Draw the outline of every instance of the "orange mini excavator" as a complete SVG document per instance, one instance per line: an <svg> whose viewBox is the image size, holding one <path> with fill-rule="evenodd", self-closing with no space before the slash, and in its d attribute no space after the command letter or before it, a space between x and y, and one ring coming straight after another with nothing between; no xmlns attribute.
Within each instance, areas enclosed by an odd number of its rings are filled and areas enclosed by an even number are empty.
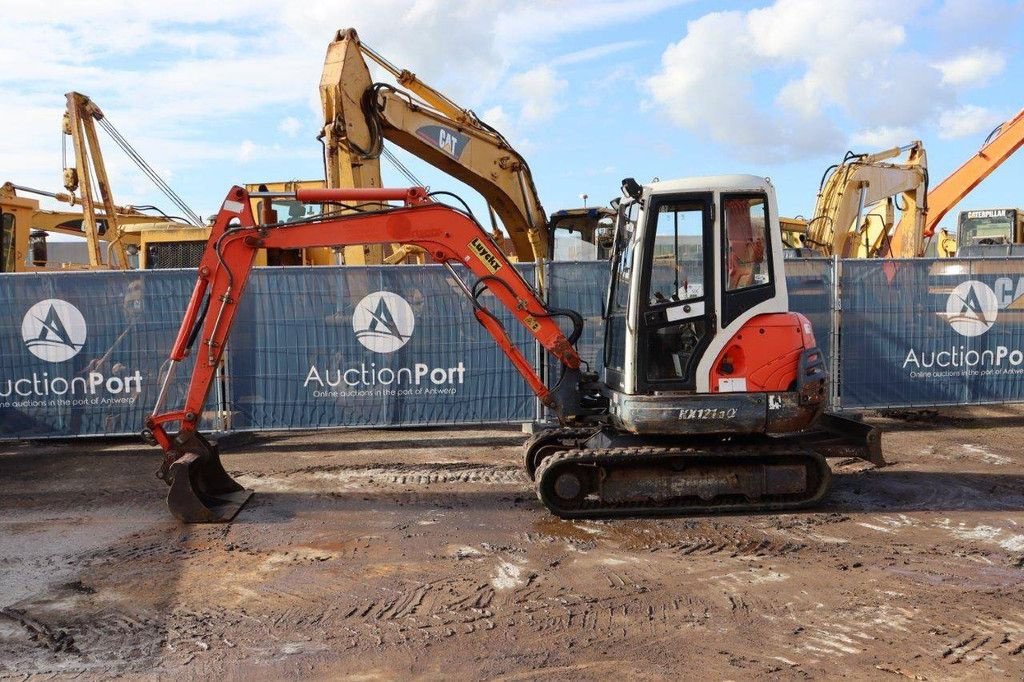
<svg viewBox="0 0 1024 682"><path fill-rule="evenodd" d="M550 308L514 268L471 214L435 201L424 189L306 189L286 194L297 202L348 206L347 202L365 202L374 208L363 213L335 210L283 224L269 212L256 221L249 199L284 195L231 189L216 218L158 398L143 435L165 452L158 476L169 484L168 504L175 517L187 522L230 521L251 494L225 473L215 445L199 433L200 418L258 250L394 243L416 245L444 267L473 305L476 320L485 327L561 426L534 435L524 446L525 466L535 481L539 499L552 513L565 518L794 509L816 503L826 494L831 476L825 455L856 456L882 464L878 435L867 426L822 413L827 396L825 363L807 318L789 310L774 189L764 177L733 175L658 182L643 186L630 179L623 181L623 196L613 201L616 217L611 279L605 310L604 375L589 373L574 347L583 319L574 311ZM559 381L549 388L480 298L486 290L492 294L564 368ZM199 349L184 405L176 411L163 411L173 371L195 345ZM452 264L463 265L477 279L469 284ZM574 330L567 335L555 319L570 321Z"/></svg>

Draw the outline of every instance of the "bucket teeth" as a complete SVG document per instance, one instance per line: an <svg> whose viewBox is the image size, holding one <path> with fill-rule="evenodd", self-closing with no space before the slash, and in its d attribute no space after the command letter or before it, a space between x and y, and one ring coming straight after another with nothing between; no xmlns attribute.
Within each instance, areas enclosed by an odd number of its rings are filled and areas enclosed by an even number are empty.
<svg viewBox="0 0 1024 682"><path fill-rule="evenodd" d="M170 466L167 478L170 483L166 504L174 517L185 523L214 523L230 521L253 494L252 490L245 489L226 473L221 463L216 446L197 437L198 445L176 460Z"/></svg>

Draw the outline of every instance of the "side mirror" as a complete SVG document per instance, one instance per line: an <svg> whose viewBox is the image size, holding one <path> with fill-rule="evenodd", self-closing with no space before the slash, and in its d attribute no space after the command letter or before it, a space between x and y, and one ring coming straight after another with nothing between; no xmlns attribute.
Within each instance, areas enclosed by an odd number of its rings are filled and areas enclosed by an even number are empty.
<svg viewBox="0 0 1024 682"><path fill-rule="evenodd" d="M642 187L638 184L634 178L626 178L622 180L621 188L624 195L638 201L640 200L642 193Z"/></svg>

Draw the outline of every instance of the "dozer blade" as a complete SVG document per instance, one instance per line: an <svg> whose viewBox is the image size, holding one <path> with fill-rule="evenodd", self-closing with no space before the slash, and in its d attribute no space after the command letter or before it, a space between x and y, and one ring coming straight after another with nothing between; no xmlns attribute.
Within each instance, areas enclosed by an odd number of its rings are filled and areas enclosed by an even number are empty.
<svg viewBox="0 0 1024 682"><path fill-rule="evenodd" d="M208 445L205 453L188 452L171 464L167 476L170 486L167 498L168 508L174 517L185 523L221 523L231 521L253 494L252 490L245 489L226 473L222 465L215 445Z"/></svg>

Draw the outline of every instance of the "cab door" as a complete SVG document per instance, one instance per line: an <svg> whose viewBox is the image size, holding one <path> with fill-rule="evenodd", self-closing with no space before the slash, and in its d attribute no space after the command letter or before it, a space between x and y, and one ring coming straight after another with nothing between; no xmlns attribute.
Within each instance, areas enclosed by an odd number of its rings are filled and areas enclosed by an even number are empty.
<svg viewBox="0 0 1024 682"><path fill-rule="evenodd" d="M697 365L715 334L716 327L714 217L714 195L709 193L651 196L649 209L645 212L643 263L637 303L639 311L636 350L636 393L645 394L661 391L695 390Z"/></svg>

